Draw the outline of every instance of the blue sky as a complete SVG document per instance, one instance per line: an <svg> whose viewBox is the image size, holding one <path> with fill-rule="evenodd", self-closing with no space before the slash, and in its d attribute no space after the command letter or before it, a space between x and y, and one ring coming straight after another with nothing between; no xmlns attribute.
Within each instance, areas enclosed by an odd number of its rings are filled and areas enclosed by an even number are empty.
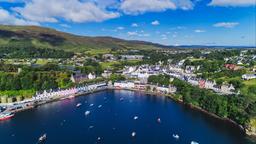
<svg viewBox="0 0 256 144"><path fill-rule="evenodd" d="M54 28L58 30L80 35L93 36L110 36L132 40L142 40L169 45L214 45L237 46L256 46L256 0L64 0L32 0L0 0L0 24L13 25L37 25Z"/></svg>

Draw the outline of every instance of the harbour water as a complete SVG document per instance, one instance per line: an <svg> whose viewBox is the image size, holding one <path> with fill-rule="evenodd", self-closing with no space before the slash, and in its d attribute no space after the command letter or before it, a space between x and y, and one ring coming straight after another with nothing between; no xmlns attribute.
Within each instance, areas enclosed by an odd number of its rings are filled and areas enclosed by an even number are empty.
<svg viewBox="0 0 256 144"><path fill-rule="evenodd" d="M47 134L46 144L93 144L97 143L112 144L190 144L192 140L202 144L245 144L253 143L237 128L228 123L218 120L198 111L190 109L163 96L152 96L137 92L121 90L109 90L91 94L68 100L59 101L43 105L34 109L22 112L16 114L14 118L7 121L0 122L0 144L33 144L37 143L39 137L45 133ZM178 139L173 137L173 135L179 135ZM137 133L134 137L131 135ZM78 103L82 104L77 107Z"/></svg>

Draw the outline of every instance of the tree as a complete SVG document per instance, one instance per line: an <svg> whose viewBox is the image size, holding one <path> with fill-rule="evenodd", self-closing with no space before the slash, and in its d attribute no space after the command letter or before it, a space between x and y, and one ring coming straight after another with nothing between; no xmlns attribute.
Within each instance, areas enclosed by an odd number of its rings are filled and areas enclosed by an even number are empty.
<svg viewBox="0 0 256 144"><path fill-rule="evenodd" d="M110 79L112 82L125 80L125 77L121 75L117 74L111 74Z"/></svg>

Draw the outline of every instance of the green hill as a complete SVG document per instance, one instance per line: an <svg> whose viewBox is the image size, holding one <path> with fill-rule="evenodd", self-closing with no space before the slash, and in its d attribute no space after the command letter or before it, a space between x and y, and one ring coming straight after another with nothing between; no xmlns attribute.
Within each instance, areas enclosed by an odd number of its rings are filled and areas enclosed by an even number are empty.
<svg viewBox="0 0 256 144"><path fill-rule="evenodd" d="M17 42L25 42L35 47L52 49L76 52L82 52L92 50L99 50L122 49L126 50L133 49L151 49L164 48L165 46L148 42L138 41L132 41L124 40L116 38L108 37L95 37L79 36L71 34L58 31L53 29L35 26L10 26L0 25L0 45L6 45L11 44Z"/></svg>

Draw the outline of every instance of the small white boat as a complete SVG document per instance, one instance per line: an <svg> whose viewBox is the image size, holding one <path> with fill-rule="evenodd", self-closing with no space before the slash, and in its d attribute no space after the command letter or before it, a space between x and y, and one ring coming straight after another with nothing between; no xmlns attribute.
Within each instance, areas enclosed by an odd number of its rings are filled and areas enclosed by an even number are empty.
<svg viewBox="0 0 256 144"><path fill-rule="evenodd" d="M179 139L179 135L177 134L173 134L172 136L174 137L172 138Z"/></svg>
<svg viewBox="0 0 256 144"><path fill-rule="evenodd" d="M161 123L161 119L159 117L157 120L158 123Z"/></svg>
<svg viewBox="0 0 256 144"><path fill-rule="evenodd" d="M90 129L94 128L94 126L89 126L89 130Z"/></svg>
<svg viewBox="0 0 256 144"><path fill-rule="evenodd" d="M132 119L137 120L138 118L138 116L134 116L134 118Z"/></svg>
<svg viewBox="0 0 256 144"><path fill-rule="evenodd" d="M123 101L124 99L125 98L120 98L120 101Z"/></svg>
<svg viewBox="0 0 256 144"><path fill-rule="evenodd" d="M46 133L45 135L44 133L43 135L39 137L38 142L39 143L41 143L45 141L47 137Z"/></svg>
<svg viewBox="0 0 256 144"><path fill-rule="evenodd" d="M94 106L94 104L90 104L90 107Z"/></svg>
<svg viewBox="0 0 256 144"><path fill-rule="evenodd" d="M100 141L101 139L101 137L98 137L97 140Z"/></svg>
<svg viewBox="0 0 256 144"><path fill-rule="evenodd" d="M134 137L136 136L136 132L132 132L131 136Z"/></svg>
<svg viewBox="0 0 256 144"><path fill-rule="evenodd" d="M103 105L99 105L98 108L101 108L102 106Z"/></svg>
<svg viewBox="0 0 256 144"><path fill-rule="evenodd" d="M79 107L83 104L79 103L75 106L78 107Z"/></svg>
<svg viewBox="0 0 256 144"><path fill-rule="evenodd" d="M191 141L191 144L199 144L199 143L195 141Z"/></svg>
<svg viewBox="0 0 256 144"><path fill-rule="evenodd" d="M85 114L87 117L90 113L90 111L86 111Z"/></svg>

